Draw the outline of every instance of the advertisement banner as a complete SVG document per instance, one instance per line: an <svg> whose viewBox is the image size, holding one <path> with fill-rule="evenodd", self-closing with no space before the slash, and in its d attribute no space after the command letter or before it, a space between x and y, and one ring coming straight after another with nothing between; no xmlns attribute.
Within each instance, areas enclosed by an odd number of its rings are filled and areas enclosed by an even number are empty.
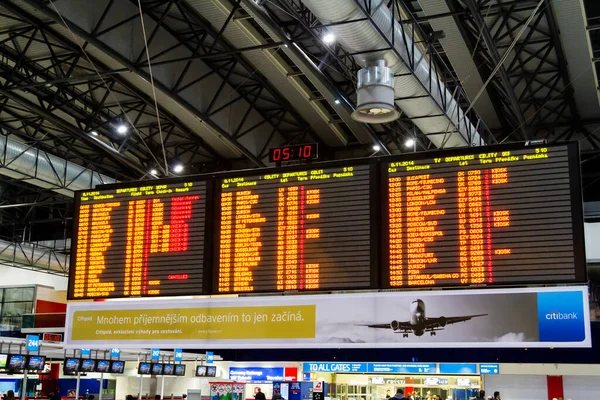
<svg viewBox="0 0 600 400"><path fill-rule="evenodd" d="M125 301L68 304L65 348L102 347L136 348L145 346L189 348L353 348L455 347L591 347L591 342L587 286L550 288L488 289L445 291L309 295L245 298L228 298Z"/></svg>
<svg viewBox="0 0 600 400"><path fill-rule="evenodd" d="M284 381L284 368L272 368L250 367L245 368L243 367L229 367L229 379L238 382L263 381Z"/></svg>

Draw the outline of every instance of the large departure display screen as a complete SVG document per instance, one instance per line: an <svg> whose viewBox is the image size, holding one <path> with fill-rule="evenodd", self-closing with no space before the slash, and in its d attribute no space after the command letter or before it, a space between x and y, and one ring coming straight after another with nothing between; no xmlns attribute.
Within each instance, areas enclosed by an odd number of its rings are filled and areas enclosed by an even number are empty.
<svg viewBox="0 0 600 400"><path fill-rule="evenodd" d="M203 283L204 248L205 233L206 181L200 181L130 187L85 192L81 192L76 203L76 214L77 220L73 246L74 250L70 275L69 297L75 299L141 296L178 295L198 293L202 291Z"/></svg>
<svg viewBox="0 0 600 400"><path fill-rule="evenodd" d="M384 163L385 216L384 265L388 267L384 287L413 287L494 284L519 284L535 282L566 282L584 279L584 272L575 265L582 262L576 255L582 253L583 238L575 239L581 228L581 199L578 179L572 179L577 163L576 147L571 146L571 155L566 145L479 153L474 151L460 155L442 155L438 157ZM575 156L575 163L570 163L569 157Z"/></svg>
<svg viewBox="0 0 600 400"><path fill-rule="evenodd" d="M213 174L196 177L108 185L76 194L69 286L69 300L103 298L315 291L573 283L586 281L583 218L578 147L577 143L527 146L523 144L444 150L395 156Z"/></svg>
<svg viewBox="0 0 600 400"><path fill-rule="evenodd" d="M367 288L372 285L371 272L371 240L370 165L349 166L311 169L226 178L218 181L221 188L218 254L218 262L215 292L220 293L254 292L300 290L329 290L339 288Z"/></svg>

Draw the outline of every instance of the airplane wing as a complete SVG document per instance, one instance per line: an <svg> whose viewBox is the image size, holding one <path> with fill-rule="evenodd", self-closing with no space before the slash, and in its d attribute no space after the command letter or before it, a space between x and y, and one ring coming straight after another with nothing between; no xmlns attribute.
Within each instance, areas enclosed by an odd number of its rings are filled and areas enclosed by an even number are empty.
<svg viewBox="0 0 600 400"><path fill-rule="evenodd" d="M410 322L406 321L393 321L392 323L382 324L374 324L356 325L358 326L362 326L370 328L379 329L392 329L396 331L399 330L408 330L412 329Z"/></svg>
<svg viewBox="0 0 600 400"><path fill-rule="evenodd" d="M474 318L485 316L489 314L477 314L479 315L474 315L451 317L444 317L426 318L425 323L426 329L438 328L442 328L448 325L454 324L456 323L468 321Z"/></svg>

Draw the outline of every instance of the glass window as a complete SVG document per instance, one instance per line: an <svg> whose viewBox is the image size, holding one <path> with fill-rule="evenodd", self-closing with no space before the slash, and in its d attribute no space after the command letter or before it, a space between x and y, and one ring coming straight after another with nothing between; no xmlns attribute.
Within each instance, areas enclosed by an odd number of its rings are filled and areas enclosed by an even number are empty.
<svg viewBox="0 0 600 400"><path fill-rule="evenodd" d="M8 303L4 302L1 312L2 317L21 316L24 314L28 314L32 313L33 309L33 302L18 302Z"/></svg>
<svg viewBox="0 0 600 400"><path fill-rule="evenodd" d="M4 291L4 295L3 302L5 303L18 301L19 302L25 301L32 302L34 298L34 287L28 287L26 288L6 288Z"/></svg>

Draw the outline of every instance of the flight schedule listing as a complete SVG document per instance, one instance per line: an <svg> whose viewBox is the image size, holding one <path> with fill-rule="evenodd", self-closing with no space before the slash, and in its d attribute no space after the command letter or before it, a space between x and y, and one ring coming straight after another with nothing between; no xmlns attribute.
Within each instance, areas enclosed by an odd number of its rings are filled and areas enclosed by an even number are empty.
<svg viewBox="0 0 600 400"><path fill-rule="evenodd" d="M75 251L72 258L70 296L75 299L193 294L202 292L203 278L205 223L206 183L201 181L170 184L150 184L145 186L83 192L79 193L75 238Z"/></svg>
<svg viewBox="0 0 600 400"><path fill-rule="evenodd" d="M384 165L387 183L387 199L385 221L387 225L386 252L390 287L410 287L568 281L576 279L572 202L568 149L566 145L437 157L409 161L389 162Z"/></svg>
<svg viewBox="0 0 600 400"><path fill-rule="evenodd" d="M317 168L291 172L278 172L262 175L233 177L220 180L220 206L217 293L227 293L261 291L323 290L348 287L365 288L371 287L370 240L371 235L370 166L365 165L330 168Z"/></svg>

